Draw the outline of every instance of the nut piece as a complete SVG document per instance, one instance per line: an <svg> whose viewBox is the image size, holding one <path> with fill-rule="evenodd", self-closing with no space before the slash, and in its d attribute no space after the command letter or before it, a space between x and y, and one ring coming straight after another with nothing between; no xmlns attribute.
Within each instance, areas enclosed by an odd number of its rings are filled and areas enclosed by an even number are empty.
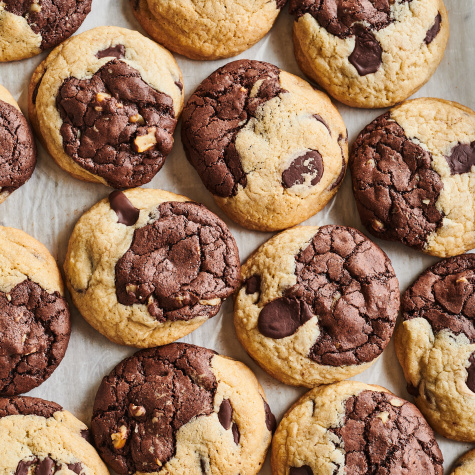
<svg viewBox="0 0 475 475"><path fill-rule="evenodd" d="M137 136L134 142L138 153L142 153L148 150L158 143L155 136L156 128L157 127L153 127L148 129L148 134L141 136Z"/></svg>
<svg viewBox="0 0 475 475"><path fill-rule="evenodd" d="M99 92L98 94L97 92L96 98L98 102L101 102L107 99L110 99L112 96L106 93Z"/></svg>
<svg viewBox="0 0 475 475"><path fill-rule="evenodd" d="M35 13L40 12L41 10L41 6L35 3L33 3L30 7L30 12Z"/></svg>
<svg viewBox="0 0 475 475"><path fill-rule="evenodd" d="M129 410L132 416L136 417L140 417L145 415L146 413L146 409L142 406L137 406L133 404L130 404L129 406Z"/></svg>
<svg viewBox="0 0 475 475"><path fill-rule="evenodd" d="M392 399L390 402L391 405L395 407L401 407L404 403L404 401L402 400L396 399Z"/></svg>
<svg viewBox="0 0 475 475"><path fill-rule="evenodd" d="M118 433L115 433L111 434L111 437L113 445L116 449L120 449L124 447L127 439L127 430L126 426L121 426Z"/></svg>
<svg viewBox="0 0 475 475"><path fill-rule="evenodd" d="M199 304L201 305L212 306L216 306L220 304L221 303L221 299L217 298L216 299L206 300L199 300Z"/></svg>
<svg viewBox="0 0 475 475"><path fill-rule="evenodd" d="M137 113L129 118L129 122L134 123L144 124L145 123L144 119L141 115Z"/></svg>
<svg viewBox="0 0 475 475"><path fill-rule="evenodd" d="M381 419L384 425L388 420L389 418L389 413L385 411L378 414L377 417Z"/></svg>

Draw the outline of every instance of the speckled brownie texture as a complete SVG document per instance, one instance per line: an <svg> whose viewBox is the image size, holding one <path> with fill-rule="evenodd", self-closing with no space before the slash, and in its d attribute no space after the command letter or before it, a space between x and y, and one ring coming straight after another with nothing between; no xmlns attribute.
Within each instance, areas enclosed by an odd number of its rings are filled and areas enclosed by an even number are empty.
<svg viewBox="0 0 475 475"><path fill-rule="evenodd" d="M471 450L458 459L452 472L451 471L451 475L470 475L475 473L475 450Z"/></svg>
<svg viewBox="0 0 475 475"><path fill-rule="evenodd" d="M120 363L103 381L97 393L92 420L92 429L96 445L104 460L119 474L151 473L182 474L223 473L230 474L257 474L263 463L276 424L265 398L264 392L252 372L240 362L221 356L210 350L192 345L179 343L141 351Z"/></svg>
<svg viewBox="0 0 475 475"><path fill-rule="evenodd" d="M354 194L361 219L368 231L379 238L397 241L432 255L447 257L460 254L475 247L475 208L472 204L472 197L475 191L475 175L472 168L475 163L475 112L459 104L438 99L422 98L406 102L377 118L360 133L353 147L350 158Z"/></svg>
<svg viewBox="0 0 475 475"><path fill-rule="evenodd" d="M248 228L268 231L284 229L303 221L322 209L338 189L345 175L348 157L347 134L342 118L324 93L314 90L308 83L268 63L248 60L239 60L226 65L204 80L188 101L183 113L182 138L187 157L218 204L233 220Z"/></svg>
<svg viewBox="0 0 475 475"><path fill-rule="evenodd" d="M287 413L279 425L273 440L271 461L274 475L320 475L369 474L443 474L443 458L431 428L414 405L398 397L382 387L349 381L313 389L297 401Z"/></svg>
<svg viewBox="0 0 475 475"><path fill-rule="evenodd" d="M368 368L382 352L391 338L399 307L399 285L389 259L380 248L355 229L341 226L328 225L321 227L295 227L272 238L258 249L243 266L241 286L236 295L234 311L234 321L238 338L251 357L274 377L288 384L312 387L346 379Z"/></svg>

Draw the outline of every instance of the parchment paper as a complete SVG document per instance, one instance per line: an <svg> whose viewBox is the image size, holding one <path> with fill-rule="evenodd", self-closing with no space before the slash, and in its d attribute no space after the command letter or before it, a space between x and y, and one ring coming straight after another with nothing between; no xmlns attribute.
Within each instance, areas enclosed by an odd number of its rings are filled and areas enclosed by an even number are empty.
<svg viewBox="0 0 475 475"><path fill-rule="evenodd" d="M39 145L39 162L31 180L0 205L0 224L22 229L46 245L62 267L69 237L76 222L83 212L111 192L109 188L76 180L60 169ZM50 378L29 394L57 402L86 422L90 422L93 400L102 378L122 359L134 353L134 349L113 344L90 327L82 318L76 309L72 308L73 327L70 344L63 362ZM451 37L442 63L433 77L414 97L432 96L457 101L475 110L475 89L472 82L475 77L475 0L445 0L451 23ZM240 360L252 368L264 387L272 409L279 421L287 409L305 390L281 384L265 373L249 358L236 339L232 318L232 302L229 298L218 315L182 340L210 348ZM175 145L163 168L147 187L160 188L178 193L203 203L226 221L237 241L242 262L272 234L248 231L230 221L216 205L185 157L180 138L180 122L175 135ZM293 56L291 34L293 20L285 7L270 33L256 45L236 58L247 58L268 61L289 72L302 76ZM365 232L360 222L351 190L349 172L339 192L323 211L306 222L313 225L338 224L353 226ZM406 391L404 378L391 342L379 360L369 369L354 379L387 387L401 397L412 400ZM131 13L128 0L93 0L92 12L86 19L79 32L103 25L116 25L144 32ZM401 290L405 289L421 271L438 260L400 245L376 240L390 257L399 279ZM0 64L0 81L15 97L25 113L27 109L27 89L32 72L47 53L31 59L13 63ZM199 62L176 56L183 73L187 99L201 81L216 69L231 60ZM357 110L336 103L346 123L351 143L362 128L380 114L383 110ZM452 442L442 437L438 437L448 471L457 457L470 448L470 444ZM267 475L271 473L269 460L260 473Z"/></svg>

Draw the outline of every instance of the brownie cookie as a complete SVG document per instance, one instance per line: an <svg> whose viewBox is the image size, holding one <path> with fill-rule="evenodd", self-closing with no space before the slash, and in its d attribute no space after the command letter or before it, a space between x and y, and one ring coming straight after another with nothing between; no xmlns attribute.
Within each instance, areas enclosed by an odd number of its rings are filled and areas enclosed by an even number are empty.
<svg viewBox="0 0 475 475"><path fill-rule="evenodd" d="M44 0L1 0L0 5L0 62L19 60L31 57L40 53L46 49L56 46L71 36L81 25L91 10L92 0L70 0L66 1Z"/></svg>
<svg viewBox="0 0 475 475"><path fill-rule="evenodd" d="M285 415L273 437L271 462L273 475L320 475L369 474L373 475L406 474L443 475L443 458L432 430L414 405L396 396L383 387L348 381L313 389L298 400Z"/></svg>
<svg viewBox="0 0 475 475"><path fill-rule="evenodd" d="M87 426L57 404L37 398L25 397L15 397L13 398L0 398L0 472L4 475L109 475L109 472L92 445L87 441L89 432Z"/></svg>
<svg viewBox="0 0 475 475"><path fill-rule="evenodd" d="M473 475L475 472L475 450L471 450L458 459L455 466L453 472L452 470L451 475Z"/></svg>
<svg viewBox="0 0 475 475"><path fill-rule="evenodd" d="M37 154L36 146L32 132L28 124L17 103L8 91L0 85L0 204L12 193L26 182L31 176L36 166Z"/></svg>
<svg viewBox="0 0 475 475"><path fill-rule="evenodd" d="M180 474L257 474L262 466L275 428L275 420L266 401L264 392L253 373L244 364L201 347L180 343L144 350L124 360L103 380L96 397L92 420L92 431L96 445L103 459L120 475L140 473Z"/></svg>
<svg viewBox="0 0 475 475"><path fill-rule="evenodd" d="M64 266L67 285L77 308L91 325L114 342L139 347L151 347L169 343L191 332L219 311L222 301L232 294L239 284L240 264L237 246L225 223L205 207L182 196L160 190L146 189L134 189L122 193L117 191L98 203L80 218L71 237Z"/></svg>
<svg viewBox="0 0 475 475"><path fill-rule="evenodd" d="M354 194L362 223L375 237L399 242L432 255L446 257L460 254L475 247L475 206L472 199L475 194L475 140L475 112L459 104L438 99L423 98L405 102L377 118L362 131L354 144L350 158Z"/></svg>
<svg viewBox="0 0 475 475"><path fill-rule="evenodd" d="M0 396L10 396L27 392L41 384L52 374L63 358L68 345L70 334L70 315L68 305L64 296L64 288L60 272L54 259L43 245L22 231L0 226Z"/></svg>
<svg viewBox="0 0 475 475"><path fill-rule="evenodd" d="M399 285L389 259L380 248L355 229L341 226L329 225L320 227L296 227L275 236L260 247L243 266L241 286L236 295L234 310L234 321L238 339L253 359L265 370L277 379L288 384L312 387L346 379L359 373L371 366L387 345L392 335L399 308Z"/></svg>
<svg viewBox="0 0 475 475"><path fill-rule="evenodd" d="M75 177L86 181L103 183L115 188L129 188L148 183L160 169L173 145L173 133L183 105L184 90L181 72L172 55L165 49L134 31L116 27L99 27L72 38L55 49L37 68L30 83L29 94L29 111L33 126L47 149L58 165Z"/></svg>
<svg viewBox="0 0 475 475"><path fill-rule="evenodd" d="M268 63L248 60L241 60L230 63L216 71L202 83L188 101L183 113L182 138L187 157L218 204L229 217L247 228L270 231L284 229L299 223L320 211L337 191L345 175L348 158L347 131L339 113L325 94L314 89L306 82Z"/></svg>
<svg viewBox="0 0 475 475"><path fill-rule="evenodd" d="M192 59L205 60L210 60L235 56L251 47L267 34L287 0L206 0L189 0L185 2L177 0L129 0L133 13L143 27L152 38L169 49Z"/></svg>
<svg viewBox="0 0 475 475"><path fill-rule="evenodd" d="M403 323L398 327L396 334L396 351L408 384L408 392L414 396L416 404L434 429L446 437L457 440L475 442L475 254L467 254L441 261L426 270L404 294L402 300Z"/></svg>
<svg viewBox="0 0 475 475"><path fill-rule="evenodd" d="M310 0L290 0L290 11L295 17L293 35L295 56L302 71L328 91L337 100L354 107L375 108L392 106L412 95L430 79L443 57L449 34L449 21L443 0Z"/></svg>

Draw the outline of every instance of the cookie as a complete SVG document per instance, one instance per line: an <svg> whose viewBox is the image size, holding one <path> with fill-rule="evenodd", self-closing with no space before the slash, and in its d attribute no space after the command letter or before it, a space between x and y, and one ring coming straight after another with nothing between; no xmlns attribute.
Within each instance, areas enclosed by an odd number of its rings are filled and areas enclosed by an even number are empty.
<svg viewBox="0 0 475 475"><path fill-rule="evenodd" d="M408 384L408 390L415 398L416 404L434 429L446 437L457 440L475 442L475 254L468 254L441 261L428 269L407 289L402 298L403 321L396 331L396 351Z"/></svg>
<svg viewBox="0 0 475 475"><path fill-rule="evenodd" d="M472 475L475 471L475 450L471 450L458 459L454 469L451 473L451 475Z"/></svg>
<svg viewBox="0 0 475 475"><path fill-rule="evenodd" d="M336 99L353 107L376 108L393 106L412 95L430 79L443 57L449 35L449 22L446 9L442 0L337 0L332 2L319 0L290 0L290 13L295 16L293 35L295 56L302 71L325 89Z"/></svg>
<svg viewBox="0 0 475 475"><path fill-rule="evenodd" d="M37 159L37 151L36 146L32 132L28 124L17 103L11 95L4 87L0 86L0 204L12 193L26 182L31 176L35 168Z"/></svg>
<svg viewBox="0 0 475 475"><path fill-rule="evenodd" d="M294 404L281 421L273 439L271 463L273 475L288 475L405 474L443 475L443 458L432 430L414 405L396 396L383 387L348 381L312 389Z"/></svg>
<svg viewBox="0 0 475 475"><path fill-rule="evenodd" d="M241 285L236 294L234 310L234 321L238 339L252 358L267 372L284 383L312 387L346 379L359 373L371 366L387 345L392 335L399 308L399 285L389 259L380 248L355 229L341 226L329 225L320 227L306 226L293 228L273 237L259 248L243 266Z"/></svg>
<svg viewBox="0 0 475 475"><path fill-rule="evenodd" d="M12 398L0 398L0 468L0 472L5 475L26 475L30 474L41 475L109 475L108 470L93 447L88 441L89 432L86 425L77 419L70 413L55 403L32 397L16 397Z"/></svg>
<svg viewBox="0 0 475 475"><path fill-rule="evenodd" d="M325 94L315 90L306 82L268 63L248 60L239 60L228 64L216 71L202 83L188 101L183 112L182 139L187 157L218 204L231 219L248 228L268 231L281 230L300 223L321 210L337 191L345 175L348 158L347 131L339 113Z"/></svg>
<svg viewBox="0 0 475 475"><path fill-rule="evenodd" d="M285 4L287 0L245 0L237 2L233 0L209 0L205 2L198 0L190 0L186 2L175 0L129 0L133 13L141 25L154 40L171 50L192 59L209 60L224 58L235 56L251 47L266 35L273 25L281 9Z"/></svg>
<svg viewBox="0 0 475 475"><path fill-rule="evenodd" d="M60 272L54 259L43 245L22 231L0 226L0 396L11 396L27 392L43 383L53 372L64 357L69 341L71 327L69 308L64 295L64 288Z"/></svg>
<svg viewBox="0 0 475 475"><path fill-rule="evenodd" d="M177 343L158 348L143 350L124 360L101 382L95 401L91 426L96 446L104 460L120 475L139 473L182 474L257 474L263 464L275 425L275 420L266 401L264 392L253 373L243 364L230 358L221 356L210 350L189 344Z"/></svg>
<svg viewBox="0 0 475 475"><path fill-rule="evenodd" d="M134 31L116 27L99 27L72 38L55 49L36 69L30 82L29 95L29 111L33 126L47 149L58 165L75 177L90 182L102 183L115 188L129 188L148 183L160 169L173 145L173 133L183 105L184 90L181 72L172 55L165 49Z"/></svg>
<svg viewBox="0 0 475 475"><path fill-rule="evenodd" d="M151 347L169 343L191 332L219 311L222 301L233 293L239 284L240 264L237 246L225 223L204 206L179 195L160 190L146 189L136 189L123 192L114 192L85 213L77 223L70 240L64 267L67 285L74 303L86 320L96 329L114 342L139 347Z"/></svg>
<svg viewBox="0 0 475 475"><path fill-rule="evenodd" d="M354 144L350 158L354 194L362 223L375 237L399 242L432 255L446 257L460 254L475 247L475 206L472 198L475 193L475 147L475 112L459 104L438 99L423 98L405 102L377 118L362 131Z"/></svg>
<svg viewBox="0 0 475 475"><path fill-rule="evenodd" d="M0 62L19 60L31 57L59 44L71 36L81 25L91 10L92 0L72 0L56 2L51 0L3 0L0 5Z"/></svg>

